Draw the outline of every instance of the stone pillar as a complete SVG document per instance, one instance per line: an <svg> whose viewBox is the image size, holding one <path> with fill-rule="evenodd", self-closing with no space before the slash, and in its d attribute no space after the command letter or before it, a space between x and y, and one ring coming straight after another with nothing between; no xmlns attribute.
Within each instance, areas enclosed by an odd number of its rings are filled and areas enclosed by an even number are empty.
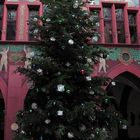
<svg viewBox="0 0 140 140"><path fill-rule="evenodd" d="M21 100L20 99L22 95L20 94L22 94L21 87L22 82L21 77L18 73L14 73L15 69L16 71L17 66L15 65L9 65L9 71L8 75L9 73L8 82L8 88L7 101L6 105L5 122L5 140L12 140L12 137L11 124L15 122L17 110L18 112L22 107L21 103L20 102Z"/></svg>
<svg viewBox="0 0 140 140"><path fill-rule="evenodd" d="M16 38L16 40L21 41L25 41L25 36L26 34L25 33L26 29L25 31L26 28L25 27L26 23L25 25L26 19L26 15L27 17L26 12L26 5L24 4L20 4L18 8L18 12L17 10L18 15L17 18L18 16L17 20L17 24L16 22L17 27Z"/></svg>
<svg viewBox="0 0 140 140"><path fill-rule="evenodd" d="M127 6L125 6L124 9L124 22L125 36L125 41L128 45L129 44L131 43L130 36L129 25L128 14L127 10Z"/></svg>
<svg viewBox="0 0 140 140"><path fill-rule="evenodd" d="M139 10L136 16L136 20L137 32L137 41L139 45L140 43L140 10Z"/></svg>
<svg viewBox="0 0 140 140"><path fill-rule="evenodd" d="M7 8L5 4L4 3L3 16L2 29L2 33L1 40L4 41L6 40L6 35L7 21Z"/></svg>
<svg viewBox="0 0 140 140"><path fill-rule="evenodd" d="M103 9L102 7L99 14L100 18L100 33L101 37L100 41L101 43L105 43L105 39L104 28L104 18L103 13Z"/></svg>
<svg viewBox="0 0 140 140"><path fill-rule="evenodd" d="M115 9L115 5L113 3L112 8L112 33L113 39L113 43L116 43L114 44L118 43L118 38L117 29L116 16Z"/></svg>

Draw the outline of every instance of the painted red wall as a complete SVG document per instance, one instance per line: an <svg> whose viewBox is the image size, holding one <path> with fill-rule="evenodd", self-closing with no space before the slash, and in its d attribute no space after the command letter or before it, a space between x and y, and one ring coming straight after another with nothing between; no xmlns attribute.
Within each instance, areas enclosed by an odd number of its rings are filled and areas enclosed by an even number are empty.
<svg viewBox="0 0 140 140"><path fill-rule="evenodd" d="M5 133L4 140L12 140L12 137L11 124L15 122L16 114L17 111L23 108L24 104L24 100L28 92L28 89L25 77L22 76L18 73L13 73L20 64L10 63L9 61L8 66L8 72L6 73L2 71L1 73L0 71L0 87L5 103ZM39 1L31 2L24 1L22 2L11 2L5 1L4 4L3 22L2 31L2 37L0 43L3 46L8 44L10 47L14 47L10 45L12 44L18 47L18 44L27 44L29 43L28 38L28 27L27 22L29 13L28 12L28 7L29 5L40 6L39 14L42 15L42 11L43 11L41 3ZM118 37L113 38L113 44L109 44L105 43L105 39L104 36L105 34L104 29L103 12L102 3L99 4L101 5L96 6L92 5L88 5L86 6L90 9L99 9L100 11L100 26L101 38L99 44L101 44L106 47L110 47L111 45L111 48L118 47L125 48L140 48L140 7L135 7L129 8L126 3L123 4L126 4L124 8L124 14L125 20L124 18L125 28L125 34L127 34L126 41L126 43L122 45L123 44L118 44ZM96 71L97 72L93 74L93 76L98 75L105 75L109 77L114 78L118 75L126 71L130 72L134 74L139 77L140 77L140 68L138 64L136 63L131 63L128 65L122 64L119 60L114 62L110 59L107 63L109 64L109 68L106 73L99 73ZM16 40L14 41L6 41L7 11L7 6L14 5L18 6L17 27L17 31ZM127 13L127 9L135 10L139 11L137 13L137 32L138 40L137 44L133 45L130 44L130 38L128 20ZM115 33L116 31L116 24L114 20L112 28ZM112 17L116 17L115 16L115 9L113 5L112 8L114 11L112 13ZM22 18L22 21L20 15L23 15ZM98 66L96 66L96 69L98 69Z"/></svg>

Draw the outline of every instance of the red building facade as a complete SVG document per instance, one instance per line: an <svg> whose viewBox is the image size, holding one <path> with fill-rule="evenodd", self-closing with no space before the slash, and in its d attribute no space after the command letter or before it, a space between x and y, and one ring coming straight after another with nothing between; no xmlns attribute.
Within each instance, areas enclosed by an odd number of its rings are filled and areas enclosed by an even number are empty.
<svg viewBox="0 0 140 140"><path fill-rule="evenodd" d="M94 66L95 70L92 76L99 75L104 75L112 78L112 82L109 83L106 88L110 93L116 96L122 113L124 117L128 119L128 125L127 129L123 130L114 131L114 135L118 136L121 138L132 139L136 139L140 138L140 111L138 107L140 105L139 101L140 97L139 80L140 74L140 0L93 0L86 5L91 14L91 21L95 18L99 20L94 28L92 29L100 33L98 36L93 36L91 43L95 43L101 45L105 48L109 48L109 55L103 57L106 65L100 63ZM28 85L24 76L14 72L18 66L23 66L26 64L21 61L21 58L25 56L26 52L26 49L35 43L35 36L30 35L30 30L32 27L29 23L30 20L36 20L35 16L42 15L43 9L46 10L45 6L43 6L39 0L0 0L0 58L0 103L0 139L5 140L12 140L11 124L15 122L16 112L24 107L24 101L28 93Z"/></svg>

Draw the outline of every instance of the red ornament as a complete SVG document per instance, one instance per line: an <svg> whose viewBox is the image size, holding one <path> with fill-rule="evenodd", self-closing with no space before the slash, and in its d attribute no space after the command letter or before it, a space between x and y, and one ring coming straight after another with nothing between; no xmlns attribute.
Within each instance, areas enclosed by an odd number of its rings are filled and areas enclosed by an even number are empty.
<svg viewBox="0 0 140 140"><path fill-rule="evenodd" d="M82 74L85 74L85 70L80 70L81 75Z"/></svg>

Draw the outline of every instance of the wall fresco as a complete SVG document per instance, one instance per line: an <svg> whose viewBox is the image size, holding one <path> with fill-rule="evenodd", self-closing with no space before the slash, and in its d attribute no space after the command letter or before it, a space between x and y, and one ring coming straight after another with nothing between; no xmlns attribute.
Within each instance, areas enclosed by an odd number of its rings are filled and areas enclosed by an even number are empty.
<svg viewBox="0 0 140 140"><path fill-rule="evenodd" d="M25 66L23 67L29 68L31 64L32 63L28 60L32 60L31 59L34 55L36 53L35 50L36 49L34 49L29 45L10 45L6 44L8 45L0 45L0 71L5 71L6 73L8 68L6 67L10 64L15 64L13 65L20 64Z"/></svg>
<svg viewBox="0 0 140 140"><path fill-rule="evenodd" d="M140 64L139 60L140 62L140 49L136 49L126 48L113 48L109 49L110 54L109 52L109 57L107 59L109 60L116 61L120 60L120 57L123 57L124 61L128 62L126 61L129 61L126 59L132 59L138 64ZM128 57L130 58L125 58L125 57L128 53ZM126 55L123 55L124 54Z"/></svg>
<svg viewBox="0 0 140 140"><path fill-rule="evenodd" d="M104 74L103 75L107 73L112 70L113 67L117 67L116 66L121 64L127 66L132 65L138 67L136 68L140 68L140 49L136 48L135 49L129 48L108 48L109 53L105 58L103 54L102 56L98 58L98 63L93 66L94 72L93 70L92 76L96 76L102 74L100 75Z"/></svg>
<svg viewBox="0 0 140 140"><path fill-rule="evenodd" d="M112 48L108 48L109 53L108 55L104 57L104 55L100 54L102 56L98 58L99 63L95 65L94 66L94 72L97 73L106 73L114 67L112 66L115 66L119 64L127 65L131 65L131 64L135 65L139 67L140 63L140 49L138 48L119 48L116 47ZM20 63L24 64L25 67L28 68L30 67L30 63L28 60L30 59L37 53L35 49L30 45L7 45L9 44L3 45L1 43L0 48L0 71L3 69L6 71L6 66L5 68L6 63L12 63L16 64ZM2 57L6 61L4 58L6 58L7 59L7 62L2 62ZM23 63L22 59L25 58L25 60ZM2 49L5 48L5 50ZM2 52L5 51L5 53ZM5 56L3 55L4 53L5 55ZM2 69L1 67L3 67Z"/></svg>

